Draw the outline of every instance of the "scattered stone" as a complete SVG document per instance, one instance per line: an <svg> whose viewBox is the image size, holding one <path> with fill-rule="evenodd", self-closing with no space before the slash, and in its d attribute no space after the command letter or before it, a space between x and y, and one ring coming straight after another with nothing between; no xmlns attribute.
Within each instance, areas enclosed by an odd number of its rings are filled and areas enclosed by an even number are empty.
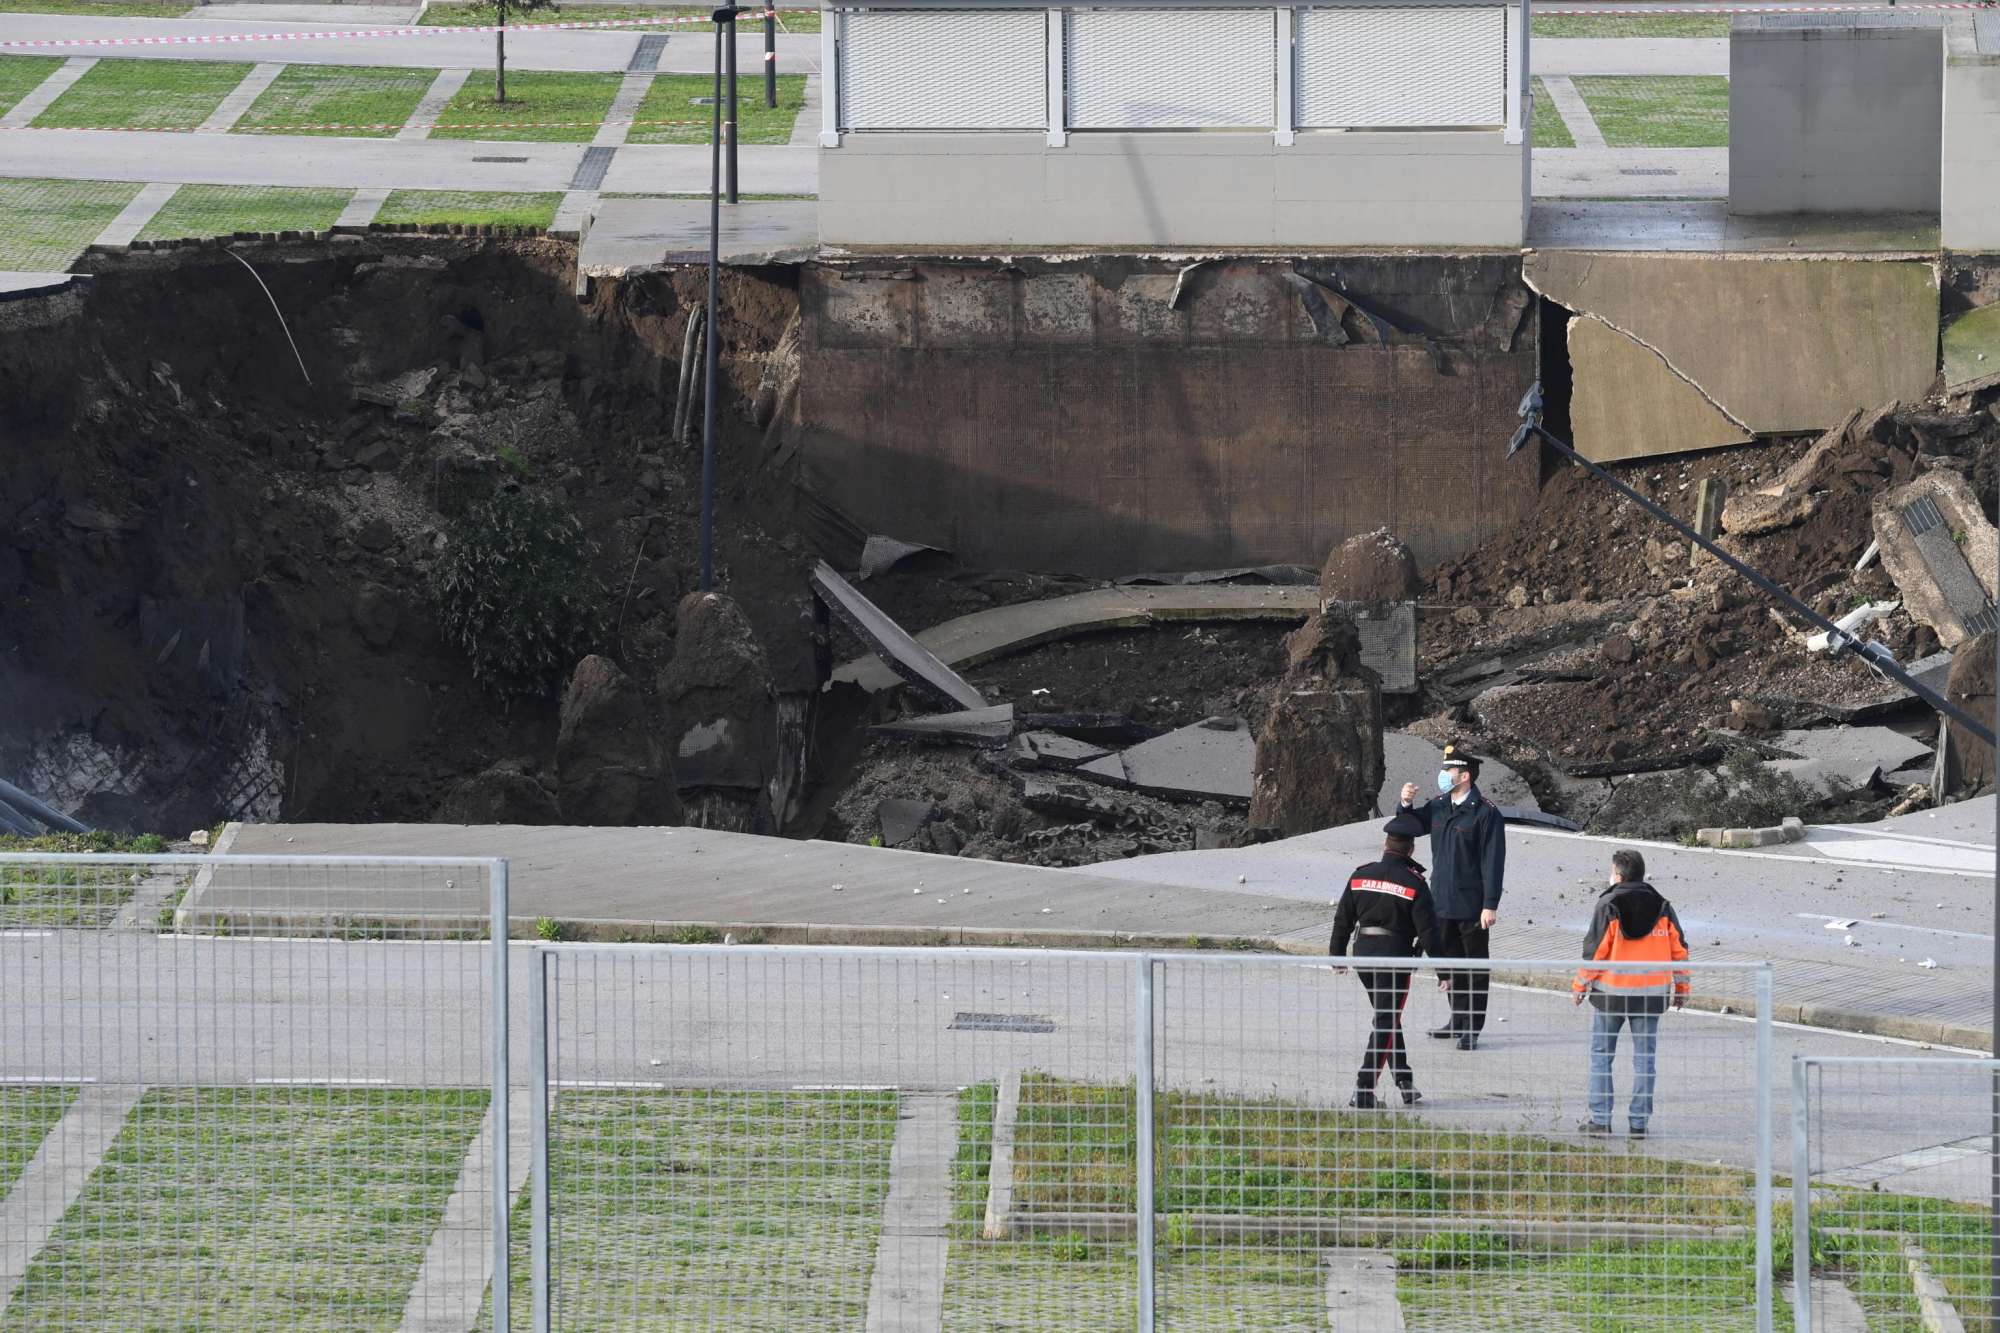
<svg viewBox="0 0 2000 1333"><path fill-rule="evenodd" d="M1757 702L1739 698L1731 700L1729 724L1732 729L1748 734L1768 733L1777 727L1777 719L1769 708Z"/></svg>
<svg viewBox="0 0 2000 1333"><path fill-rule="evenodd" d="M1358 634L1351 618L1336 605L1317 615L1287 638L1287 672L1273 692L1265 722L1257 734L1249 824L1254 828L1275 828L1289 837L1369 817L1385 775L1382 709L1378 677L1360 662Z"/></svg>
<svg viewBox="0 0 2000 1333"><path fill-rule="evenodd" d="M1459 607L1453 611L1452 618L1455 623L1462 626L1473 627L1480 625L1483 619L1482 613L1476 607Z"/></svg>
<svg viewBox="0 0 2000 1333"><path fill-rule="evenodd" d="M881 800L876 809L878 827L883 846L902 847L914 840L937 815L937 807L930 802L899 798Z"/></svg>
<svg viewBox="0 0 2000 1333"><path fill-rule="evenodd" d="M499 764L458 782L448 793L432 815L432 822L469 825L557 825L564 821L554 796L541 783L515 766Z"/></svg>
<svg viewBox="0 0 2000 1333"><path fill-rule="evenodd" d="M1746 537L1771 532L1803 522L1816 511L1819 502L1815 494L1801 490L1790 490L1775 496L1759 492L1752 492L1729 496L1721 508L1721 525L1731 536Z"/></svg>
<svg viewBox="0 0 2000 1333"><path fill-rule="evenodd" d="M1529 601L1529 595L1524 585L1516 584L1510 588L1506 596L1507 603L1511 608L1519 610L1525 608Z"/></svg>
<svg viewBox="0 0 2000 1333"><path fill-rule="evenodd" d="M1624 633L1617 633L1606 638L1600 646L1600 653L1604 660L1615 665L1627 665L1634 661L1637 654L1637 648L1632 639Z"/></svg>
<svg viewBox="0 0 2000 1333"><path fill-rule="evenodd" d="M659 676L659 694L667 713L666 742L674 775L684 801L692 789L717 789L726 804L706 807L724 823L703 825L758 832L771 831L772 815L768 788L776 767L777 709L769 660L747 616L734 600L722 594L696 592L684 597L678 606L674 656Z"/></svg>

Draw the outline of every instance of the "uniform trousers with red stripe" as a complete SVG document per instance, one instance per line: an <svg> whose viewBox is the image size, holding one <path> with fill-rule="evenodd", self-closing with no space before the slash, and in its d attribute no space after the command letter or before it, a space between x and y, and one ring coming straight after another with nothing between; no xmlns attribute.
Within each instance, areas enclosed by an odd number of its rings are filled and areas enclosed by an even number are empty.
<svg viewBox="0 0 2000 1333"><path fill-rule="evenodd" d="M1367 993L1373 1009L1373 1022L1363 1062L1357 1075L1357 1088L1364 1090L1373 1090L1383 1067L1388 1067L1397 1086L1409 1086L1413 1079L1402 1030L1402 1012L1410 990L1412 973L1408 968L1395 970L1358 968L1356 974Z"/></svg>

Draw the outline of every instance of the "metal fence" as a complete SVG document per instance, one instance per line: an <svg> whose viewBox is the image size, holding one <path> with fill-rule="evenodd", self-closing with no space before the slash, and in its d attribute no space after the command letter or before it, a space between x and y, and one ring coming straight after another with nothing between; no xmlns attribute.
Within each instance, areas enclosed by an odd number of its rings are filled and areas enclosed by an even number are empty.
<svg viewBox="0 0 2000 1333"><path fill-rule="evenodd" d="M1614 1101L1593 1066L1593 1010L1573 1004L1574 962L1497 964L1538 984L1494 987L1484 1034L1473 1050L1422 1035L1446 1011L1433 973L1410 964L1363 979L1311 958L955 950L555 945L528 967L529 1085L537 1085L528 1227L530 1326L539 1329L867 1327L903 1329L1236 1328L1769 1328L1770 1129L1768 968L1695 967L1694 986L1728 974L1762 999L1755 1021L1683 1012L1621 1025L1616 1044L1629 1052L1643 1031L1653 1089L1635 1098L1632 1054L1617 1056ZM1399 1008L1408 979L1412 1101L1371 1032L1376 996ZM1362 1076L1379 1103L1356 1099Z"/></svg>
<svg viewBox="0 0 2000 1333"><path fill-rule="evenodd" d="M496 1247L497 1181L507 1172L505 1074L505 952L486 943L505 920L505 863L416 859L0 855L0 1329L468 1328L506 1251Z"/></svg>
<svg viewBox="0 0 2000 1333"><path fill-rule="evenodd" d="M1995 1215L1995 1136L2000 1118L2000 1062L1991 1059L1839 1058L1804 1056L1793 1061L1792 1255L1796 1330L1888 1329L1933 1332L1995 1328L1992 1296L2000 1269L2000 1215Z"/></svg>

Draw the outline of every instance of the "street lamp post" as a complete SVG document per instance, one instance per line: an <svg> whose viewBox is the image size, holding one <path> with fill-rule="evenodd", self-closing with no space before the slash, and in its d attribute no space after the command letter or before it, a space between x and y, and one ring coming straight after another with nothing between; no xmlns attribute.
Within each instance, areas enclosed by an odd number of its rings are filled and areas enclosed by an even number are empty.
<svg viewBox="0 0 2000 1333"><path fill-rule="evenodd" d="M713 507L715 408L720 331L717 316L719 281L719 228L722 191L722 143L724 48L728 47L732 104L734 89L734 21L740 7L726 6L713 10L717 44L714 77L711 146L711 210L704 338L703 421L701 487L699 530L699 589L705 592L713 589ZM731 199L734 203L734 144L731 148Z"/></svg>

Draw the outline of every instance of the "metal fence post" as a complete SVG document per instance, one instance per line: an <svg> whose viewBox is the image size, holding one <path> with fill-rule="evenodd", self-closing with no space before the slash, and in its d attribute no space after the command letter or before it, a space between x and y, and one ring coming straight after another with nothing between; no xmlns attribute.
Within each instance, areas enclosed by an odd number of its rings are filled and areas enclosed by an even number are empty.
<svg viewBox="0 0 2000 1333"><path fill-rule="evenodd" d="M529 1045L531 1104L531 1228L530 1232L532 1333L548 1333L551 1327L549 1162L548 1157L550 1083L548 1053L548 970L552 955L537 946L533 953L529 981L530 1019Z"/></svg>
<svg viewBox="0 0 2000 1333"><path fill-rule="evenodd" d="M1756 1255L1756 1323L1759 1333L1771 1333L1773 1328L1772 1217L1772 1017L1773 981L1771 965L1765 962L1755 973L1756 1019L1756 1172L1755 1233Z"/></svg>
<svg viewBox="0 0 2000 1333"><path fill-rule="evenodd" d="M1143 953L1136 958L1135 983L1135 1114L1137 1142L1136 1235L1139 1285L1137 1326L1140 1333L1153 1333L1155 1308L1155 1237L1154 1038L1153 957Z"/></svg>
<svg viewBox="0 0 2000 1333"><path fill-rule="evenodd" d="M1810 1333L1812 1326L1811 1293L1809 1120L1807 1097L1809 1057L1794 1056L1792 1066L1792 1207L1794 1296L1794 1333Z"/></svg>
<svg viewBox="0 0 2000 1333"><path fill-rule="evenodd" d="M490 1021L492 1028L491 1098L494 1132L492 1150L493 1231L492 1294L493 1327L502 1330L509 1328L510 1266L508 1183L510 1179L509 1068L509 982L508 961L509 909L508 863L503 859L493 862L490 869L490 910L489 941L493 994Z"/></svg>

